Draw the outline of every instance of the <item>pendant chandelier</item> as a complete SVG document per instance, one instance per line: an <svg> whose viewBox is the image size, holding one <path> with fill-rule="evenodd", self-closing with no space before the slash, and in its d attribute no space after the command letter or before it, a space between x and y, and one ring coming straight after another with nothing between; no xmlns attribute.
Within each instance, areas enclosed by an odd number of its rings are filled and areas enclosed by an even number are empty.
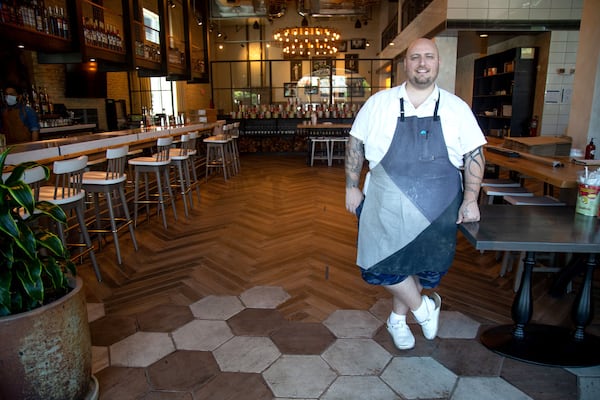
<svg viewBox="0 0 600 400"><path fill-rule="evenodd" d="M337 43L340 38L339 32L330 28L304 26L306 27L291 27L279 29L274 32L274 40L282 46L284 56L290 57L299 56L322 56L333 55L338 51L338 47Z"/></svg>

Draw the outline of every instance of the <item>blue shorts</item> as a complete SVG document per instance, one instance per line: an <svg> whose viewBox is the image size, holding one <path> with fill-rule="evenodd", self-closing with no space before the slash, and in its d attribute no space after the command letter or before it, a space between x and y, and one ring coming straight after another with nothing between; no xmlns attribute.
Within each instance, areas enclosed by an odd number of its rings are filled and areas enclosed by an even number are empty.
<svg viewBox="0 0 600 400"><path fill-rule="evenodd" d="M379 273L373 273L368 270L358 267L360 268L362 277L367 283L375 285L393 285L402 282L409 277L406 275L402 275ZM437 287L440 283L441 279L447 271L443 272L438 272L424 271L416 274L422 286L427 289L431 289Z"/></svg>

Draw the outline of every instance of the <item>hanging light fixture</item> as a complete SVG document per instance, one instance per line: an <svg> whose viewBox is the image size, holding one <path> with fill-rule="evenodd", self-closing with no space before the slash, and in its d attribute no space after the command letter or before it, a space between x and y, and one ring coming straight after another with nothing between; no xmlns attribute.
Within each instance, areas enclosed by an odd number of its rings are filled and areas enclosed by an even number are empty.
<svg viewBox="0 0 600 400"><path fill-rule="evenodd" d="M360 21L360 19L357 18L356 23L355 21L355 26L353 26L357 29L359 29L363 26L362 25Z"/></svg>
<svg viewBox="0 0 600 400"><path fill-rule="evenodd" d="M284 56L292 57L295 56L315 56L334 55L338 50L337 43L341 37L339 33L336 29L321 27L307 27L291 27L279 29L274 32L274 39L278 44L282 46Z"/></svg>

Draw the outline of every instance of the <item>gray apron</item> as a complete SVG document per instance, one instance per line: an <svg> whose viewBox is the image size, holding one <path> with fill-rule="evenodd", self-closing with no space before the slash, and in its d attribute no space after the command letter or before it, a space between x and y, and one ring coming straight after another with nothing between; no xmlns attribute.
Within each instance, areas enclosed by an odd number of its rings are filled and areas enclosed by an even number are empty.
<svg viewBox="0 0 600 400"><path fill-rule="evenodd" d="M390 146L380 163L370 171L370 179L366 197L359 218L358 249L357 264L370 272L403 275L412 275L423 271L441 272L446 271L453 261L456 242L456 220L462 199L462 180L460 172L450 161L442 130L441 122L437 114L439 98L436 103L433 117L404 117L404 100L400 98L401 114L398 118L395 132Z"/></svg>

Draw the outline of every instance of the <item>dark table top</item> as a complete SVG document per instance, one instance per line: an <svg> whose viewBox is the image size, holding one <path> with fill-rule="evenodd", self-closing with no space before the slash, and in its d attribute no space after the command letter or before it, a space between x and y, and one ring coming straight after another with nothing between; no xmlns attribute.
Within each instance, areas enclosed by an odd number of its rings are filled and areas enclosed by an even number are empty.
<svg viewBox="0 0 600 400"><path fill-rule="evenodd" d="M481 213L481 222L459 224L459 229L477 250L518 251L551 252L595 253L600 253L600 219L575 213L574 207L517 206L509 205L485 205L480 207Z"/></svg>

